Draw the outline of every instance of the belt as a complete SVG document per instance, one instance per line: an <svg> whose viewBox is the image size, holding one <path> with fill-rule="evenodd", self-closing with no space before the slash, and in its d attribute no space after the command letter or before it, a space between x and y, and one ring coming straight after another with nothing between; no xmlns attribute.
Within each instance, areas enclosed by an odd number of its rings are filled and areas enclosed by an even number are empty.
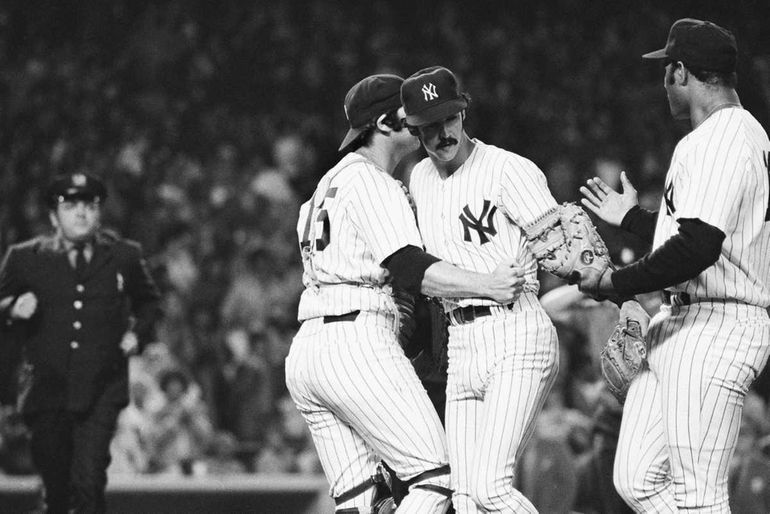
<svg viewBox="0 0 770 514"><path fill-rule="evenodd" d="M469 323L478 318L492 314L491 306L486 305L482 306L469 305L469 306L454 309L446 314L447 319L450 323L454 322L458 324L464 324ZM499 306L509 310L512 309L514 304L508 304L504 305Z"/></svg>
<svg viewBox="0 0 770 514"><path fill-rule="evenodd" d="M337 315L329 315L323 316L323 320L324 324L338 322L350 322L355 321L360 313L360 310L356 310L345 314Z"/></svg>
<svg viewBox="0 0 770 514"><path fill-rule="evenodd" d="M689 294L685 292L674 292L666 290L663 290L663 299L664 303L674 306L690 305L696 303L710 302L717 303L732 303L745 304L745 302L738 300L726 298L700 297L693 297Z"/></svg>

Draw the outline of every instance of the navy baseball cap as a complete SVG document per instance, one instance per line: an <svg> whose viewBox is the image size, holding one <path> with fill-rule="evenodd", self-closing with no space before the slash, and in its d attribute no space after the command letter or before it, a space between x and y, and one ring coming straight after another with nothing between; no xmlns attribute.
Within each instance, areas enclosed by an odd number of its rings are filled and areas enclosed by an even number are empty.
<svg viewBox="0 0 770 514"><path fill-rule="evenodd" d="M107 191L103 182L95 176L84 173L66 173L54 177L50 183L46 191L46 199L51 207L54 207L61 202L80 199L88 201L102 201L106 199L107 195Z"/></svg>
<svg viewBox="0 0 770 514"><path fill-rule="evenodd" d="M379 116L401 107L400 89L404 79L396 75L388 74L377 74L366 77L353 86L346 95L344 103L345 114L349 124L349 129L340 146L339 151L343 150L359 136L369 126L370 122Z"/></svg>
<svg viewBox="0 0 770 514"><path fill-rule="evenodd" d="M687 65L711 71L732 72L736 70L737 56L737 45L734 35L729 31L711 22L689 18L685 18L676 21L671 27L666 45L663 49L645 54L641 58L648 59L669 59L675 61L680 61Z"/></svg>
<svg viewBox="0 0 770 514"><path fill-rule="evenodd" d="M439 66L432 66L418 71L406 79L401 87L401 98L406 114L406 123L411 126L421 126L442 120L465 109L468 104L468 96L460 92L456 76L447 68Z"/></svg>

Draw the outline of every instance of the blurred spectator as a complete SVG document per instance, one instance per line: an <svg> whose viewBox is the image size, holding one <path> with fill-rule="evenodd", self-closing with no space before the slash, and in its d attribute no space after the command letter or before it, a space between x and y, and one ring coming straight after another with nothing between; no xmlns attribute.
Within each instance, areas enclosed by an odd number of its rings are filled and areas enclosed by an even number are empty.
<svg viewBox="0 0 770 514"><path fill-rule="evenodd" d="M246 468L238 457L238 442L233 435L225 431L218 431L214 435L200 467L206 475L211 475L218 476L242 473L246 472Z"/></svg>
<svg viewBox="0 0 770 514"><path fill-rule="evenodd" d="M613 475L614 461L622 414L622 408L605 388L592 415L592 440L588 450L577 457L575 464L575 471L577 479L577 494L572 508L576 511L585 514L601 514L605 513L622 514L633 512L618 495L613 484Z"/></svg>
<svg viewBox="0 0 770 514"><path fill-rule="evenodd" d="M254 467L256 472L291 473L320 473L322 470L307 426L290 397L286 395L278 401L279 411L267 428L264 446L255 458Z"/></svg>
<svg viewBox="0 0 770 514"><path fill-rule="evenodd" d="M190 390L188 375L177 369L170 369L160 374L159 383L166 401L153 415L152 426L148 436L151 450L150 470L154 472L187 475L192 475L195 463L202 459L205 450L211 442L213 432L212 425L205 407L198 396Z"/></svg>
<svg viewBox="0 0 770 514"><path fill-rule="evenodd" d="M149 472L151 455L150 441L153 419L148 400L151 392L145 381L131 379L130 392L131 400L127 408L121 412L117 422L116 433L112 441L110 449L111 461L108 471L108 475L135 475Z"/></svg>
<svg viewBox="0 0 770 514"><path fill-rule="evenodd" d="M265 356L265 343L257 336L252 338L249 333L242 329L233 329L226 334L226 346L229 357L222 365L222 385L218 397L223 406L220 423L222 428L231 432L238 441L253 442L262 440L266 427L265 422L273 408L273 396L271 370Z"/></svg>

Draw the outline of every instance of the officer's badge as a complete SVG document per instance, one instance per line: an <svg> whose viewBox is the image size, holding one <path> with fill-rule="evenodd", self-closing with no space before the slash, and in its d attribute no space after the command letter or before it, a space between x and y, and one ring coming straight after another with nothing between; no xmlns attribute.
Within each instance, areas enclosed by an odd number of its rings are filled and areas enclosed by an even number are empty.
<svg viewBox="0 0 770 514"><path fill-rule="evenodd" d="M84 174L80 173L79 173L72 175L72 185L75 187L85 187L87 183L87 178Z"/></svg>
<svg viewBox="0 0 770 514"><path fill-rule="evenodd" d="M121 273L119 271L116 276L117 282L117 290L121 293L124 289L124 279Z"/></svg>

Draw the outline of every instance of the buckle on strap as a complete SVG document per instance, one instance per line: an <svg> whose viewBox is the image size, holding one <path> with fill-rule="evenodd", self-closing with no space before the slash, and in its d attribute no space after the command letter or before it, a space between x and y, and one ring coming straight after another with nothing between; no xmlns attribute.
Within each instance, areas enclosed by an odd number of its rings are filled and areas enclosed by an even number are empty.
<svg viewBox="0 0 770 514"><path fill-rule="evenodd" d="M334 498L335 504L339 505L363 493L372 487L377 486L375 485L386 483L385 477L380 473L378 472L371 476L363 482L346 491Z"/></svg>

